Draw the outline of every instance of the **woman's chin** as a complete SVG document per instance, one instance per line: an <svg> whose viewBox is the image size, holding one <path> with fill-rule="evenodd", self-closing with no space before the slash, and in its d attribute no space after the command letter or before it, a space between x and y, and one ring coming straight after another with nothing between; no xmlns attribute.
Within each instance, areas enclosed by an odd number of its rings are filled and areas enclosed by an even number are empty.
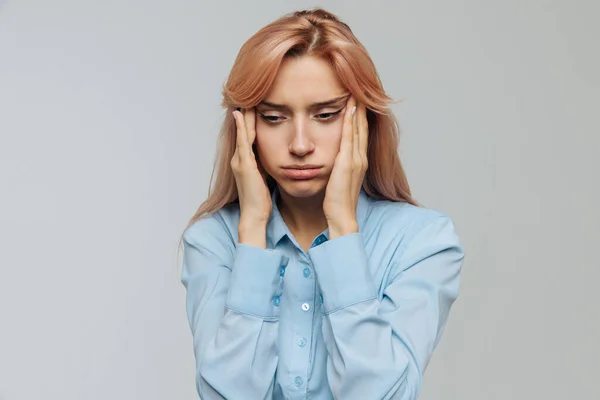
<svg viewBox="0 0 600 400"><path fill-rule="evenodd" d="M318 179L296 180L286 179L279 183L280 189L282 190L290 196L297 198L307 198L312 197L321 193L325 188L325 184L322 180Z"/></svg>

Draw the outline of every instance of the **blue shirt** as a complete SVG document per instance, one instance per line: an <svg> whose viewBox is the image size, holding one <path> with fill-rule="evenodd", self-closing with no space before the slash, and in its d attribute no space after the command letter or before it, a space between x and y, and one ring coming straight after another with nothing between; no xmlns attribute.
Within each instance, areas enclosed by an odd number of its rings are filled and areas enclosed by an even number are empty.
<svg viewBox="0 0 600 400"><path fill-rule="evenodd" d="M196 365L196 387L202 399L252 400L265 399L395 399L402 400L415 399L420 392L422 375L441 336L451 306L458 296L460 271L464 253L451 220L439 212L405 203L376 200L361 191L357 208L359 232L328 240L328 230L318 234L307 253L301 248L283 221L276 204L278 193L276 188L272 195L273 211L267 226L267 249L238 243L239 205L231 205L193 224L184 233L184 256L181 280L187 291L186 308L192 334Z"/></svg>

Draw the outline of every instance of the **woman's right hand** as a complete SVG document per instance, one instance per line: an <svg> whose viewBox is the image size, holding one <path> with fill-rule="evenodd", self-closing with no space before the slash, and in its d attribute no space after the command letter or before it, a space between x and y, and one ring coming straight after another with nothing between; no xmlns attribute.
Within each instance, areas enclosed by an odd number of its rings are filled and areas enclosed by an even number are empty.
<svg viewBox="0 0 600 400"><path fill-rule="evenodd" d="M247 109L244 114L237 110L233 112L237 130L236 150L231 161L231 165L235 179L238 193L240 208L240 230L253 229L260 232L265 229L272 210L272 199L266 181L266 173L258 164L252 146L256 138L256 113L254 109Z"/></svg>

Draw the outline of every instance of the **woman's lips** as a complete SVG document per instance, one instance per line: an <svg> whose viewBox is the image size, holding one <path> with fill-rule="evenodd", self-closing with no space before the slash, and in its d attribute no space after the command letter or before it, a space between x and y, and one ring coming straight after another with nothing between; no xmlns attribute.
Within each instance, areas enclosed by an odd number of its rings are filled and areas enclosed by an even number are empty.
<svg viewBox="0 0 600 400"><path fill-rule="evenodd" d="M312 168L283 168L283 172L288 178L300 180L311 179L318 175L319 171L320 171L321 167L316 167Z"/></svg>

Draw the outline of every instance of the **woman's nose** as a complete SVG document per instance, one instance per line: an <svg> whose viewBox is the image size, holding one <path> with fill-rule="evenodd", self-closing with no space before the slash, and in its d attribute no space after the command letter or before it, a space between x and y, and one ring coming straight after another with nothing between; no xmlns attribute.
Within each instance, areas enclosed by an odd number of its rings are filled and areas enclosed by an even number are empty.
<svg viewBox="0 0 600 400"><path fill-rule="evenodd" d="M294 124L294 131L292 141L289 147L290 152L298 156L304 156L308 154L314 150L314 143L310 139L310 134L309 136L306 122L302 121L298 121L298 122Z"/></svg>

